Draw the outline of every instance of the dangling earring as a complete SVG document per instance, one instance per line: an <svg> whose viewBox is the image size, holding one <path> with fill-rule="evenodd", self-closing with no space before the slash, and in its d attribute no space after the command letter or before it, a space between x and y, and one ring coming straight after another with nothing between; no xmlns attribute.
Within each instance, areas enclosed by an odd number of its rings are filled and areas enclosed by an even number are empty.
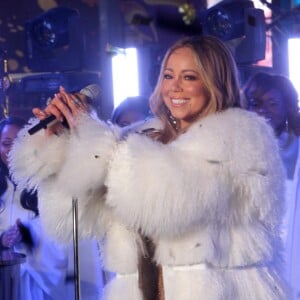
<svg viewBox="0 0 300 300"><path fill-rule="evenodd" d="M178 122L176 118L170 113L168 116L170 122L172 126L175 130L176 131L180 130L179 129Z"/></svg>
<svg viewBox="0 0 300 300"><path fill-rule="evenodd" d="M167 112L167 115L170 123L177 133L179 130L179 124L176 118L173 116L168 108L166 108Z"/></svg>
<svg viewBox="0 0 300 300"><path fill-rule="evenodd" d="M285 129L288 133L290 129L289 127L289 124L288 119L286 119L285 124Z"/></svg>

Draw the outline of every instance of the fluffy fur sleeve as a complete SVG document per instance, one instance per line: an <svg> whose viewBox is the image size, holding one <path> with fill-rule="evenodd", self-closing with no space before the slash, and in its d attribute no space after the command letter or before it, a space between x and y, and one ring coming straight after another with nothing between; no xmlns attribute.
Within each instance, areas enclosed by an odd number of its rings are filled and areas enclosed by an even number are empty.
<svg viewBox="0 0 300 300"><path fill-rule="evenodd" d="M56 175L49 178L39 185L39 196L41 200L41 213L43 221L51 234L60 240L70 240L72 236L72 198L76 197L78 200L78 209L79 233L81 237L85 238L94 236L99 238L105 233L110 222L110 208L104 205L106 191L104 185L104 181L107 171L107 165L116 145L118 133L114 131L102 121L83 115L79 120L77 128L70 136L67 143L67 153L60 170Z"/></svg>
<svg viewBox="0 0 300 300"><path fill-rule="evenodd" d="M33 125L39 121L32 118L29 125L25 126L19 133L9 154L9 168L13 179L21 188L34 188L39 185L40 182L52 175L57 173L61 167L63 163L66 146L68 137L68 133L65 133L58 137L59 136L54 135L50 137L46 136L44 131L41 131L33 135L28 135L28 129Z"/></svg>
<svg viewBox="0 0 300 300"><path fill-rule="evenodd" d="M285 200L284 196L286 173L280 155L278 143L273 130L262 117L259 117L254 114L245 112L244 118L239 121L239 125L242 130L242 135L237 144L232 141L233 148L232 150L235 155L236 159L232 160L231 166L232 180L232 188L234 192L234 196L231 201L231 205L234 209L233 221L237 223L250 223L254 220L260 222L265 226L267 230L277 230L282 218L285 208Z"/></svg>
<svg viewBox="0 0 300 300"><path fill-rule="evenodd" d="M186 133L181 135L177 140L167 145L161 144L142 135L134 134L129 136L127 140L120 144L111 163L106 183L108 187L107 203L111 206L124 223L133 228L139 229L152 236L173 236L193 230L200 225L205 226L213 221L216 224L228 224L235 221L240 222L244 220L244 212L246 220L258 217L271 223L275 219L273 211L278 211L282 188L283 173L276 142L270 128L259 118L250 113L237 109L230 109L226 111L210 116L193 125Z"/></svg>
<svg viewBox="0 0 300 300"><path fill-rule="evenodd" d="M60 172L57 179L58 184L58 188L62 189L68 193L79 198L84 198L86 194L90 193L95 190L102 189L107 172L107 167L119 139L117 128L114 130L105 123L97 119L93 119L88 116L84 115L80 119L76 130L70 137L68 144L68 153L66 156Z"/></svg>
<svg viewBox="0 0 300 300"><path fill-rule="evenodd" d="M28 127L22 131L16 142L11 153L10 162L13 176L17 183L23 186L38 188L39 206L42 222L50 235L61 240L69 240L72 236L72 197L78 198L80 231L81 237L102 236L110 219L110 209L104 206L105 190L103 184L107 171L107 165L116 145L118 138L117 129L113 130L103 122L83 114L78 121L78 127L72 132L67 131L59 136L46 137L43 131L31 136L27 132Z"/></svg>

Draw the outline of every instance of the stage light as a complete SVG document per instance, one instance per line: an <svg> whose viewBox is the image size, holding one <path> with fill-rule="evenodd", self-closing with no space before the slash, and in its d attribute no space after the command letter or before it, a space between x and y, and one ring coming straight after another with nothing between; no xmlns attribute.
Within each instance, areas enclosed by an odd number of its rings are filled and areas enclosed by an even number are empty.
<svg viewBox="0 0 300 300"><path fill-rule="evenodd" d="M226 2L224 1L208 9L202 19L203 29L204 33L213 35L219 38L224 41L233 39L242 36L244 31L244 14L246 9L254 7L252 1L240 2Z"/></svg>
<svg viewBox="0 0 300 300"><path fill-rule="evenodd" d="M252 63L264 58L265 54L266 40L266 30L265 19L263 10L255 8L253 2L248 0L244 1L223 1L213 6L200 14L200 21L203 34L212 35L217 37L229 45L234 53L237 63Z"/></svg>
<svg viewBox="0 0 300 300"><path fill-rule="evenodd" d="M289 71L289 77L296 89L300 99L300 60L299 56L300 48L300 38L289 38L288 41L288 51ZM300 104L299 102L299 106L300 108Z"/></svg>
<svg viewBox="0 0 300 300"><path fill-rule="evenodd" d="M35 71L61 71L76 70L80 69L82 64L83 42L83 38L81 30L79 14L77 10L64 7L58 7L49 10L37 17L26 22L25 27L27 43L27 56L29 68Z"/></svg>
<svg viewBox="0 0 300 300"><path fill-rule="evenodd" d="M112 56L113 95L114 101L114 107L118 106L126 97L139 95L139 84L138 61L137 48L125 48L127 49L115 48L120 50L115 52Z"/></svg>

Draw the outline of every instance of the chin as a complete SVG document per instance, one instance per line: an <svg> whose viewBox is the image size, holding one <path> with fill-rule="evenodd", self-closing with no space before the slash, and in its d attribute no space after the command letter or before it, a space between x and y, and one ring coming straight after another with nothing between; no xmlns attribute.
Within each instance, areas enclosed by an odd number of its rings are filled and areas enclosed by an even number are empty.
<svg viewBox="0 0 300 300"><path fill-rule="evenodd" d="M190 118L188 114L187 116L187 114L183 112L174 111L172 112L171 112L173 117L177 119L178 120L186 120Z"/></svg>

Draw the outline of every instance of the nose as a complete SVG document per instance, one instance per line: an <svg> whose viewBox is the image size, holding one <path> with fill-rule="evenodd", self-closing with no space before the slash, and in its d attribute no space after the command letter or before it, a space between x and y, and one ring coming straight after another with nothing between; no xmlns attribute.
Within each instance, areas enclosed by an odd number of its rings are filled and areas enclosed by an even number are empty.
<svg viewBox="0 0 300 300"><path fill-rule="evenodd" d="M181 86L180 80L178 79L174 79L171 86L171 91L174 92L179 92L183 90Z"/></svg>

